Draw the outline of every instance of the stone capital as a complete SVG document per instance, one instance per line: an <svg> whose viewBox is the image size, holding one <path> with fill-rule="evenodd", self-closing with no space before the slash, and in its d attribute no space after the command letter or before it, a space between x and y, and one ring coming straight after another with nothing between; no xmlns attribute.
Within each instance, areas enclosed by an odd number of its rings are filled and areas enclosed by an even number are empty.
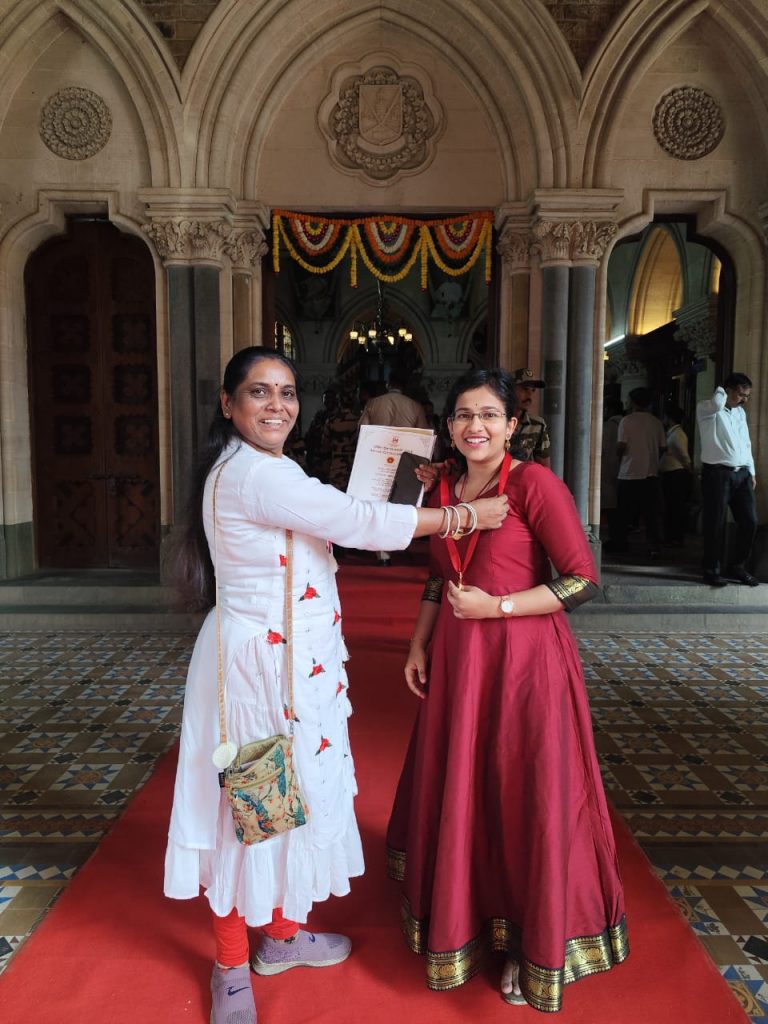
<svg viewBox="0 0 768 1024"><path fill-rule="evenodd" d="M225 241L231 232L231 225L223 220L192 220L180 217L171 219L154 220L143 226L142 230L152 242L165 265L195 263L204 263L221 265Z"/></svg>
<svg viewBox="0 0 768 1024"><path fill-rule="evenodd" d="M502 229L496 248L503 261L504 268L512 273L526 272L530 270L530 248L532 239L530 230L527 225L523 226L508 222Z"/></svg>
<svg viewBox="0 0 768 1024"><path fill-rule="evenodd" d="M542 266L561 264L596 264L600 262L608 246L617 233L617 225L611 221L587 221L538 219L533 227L533 237L532 250L540 253Z"/></svg>
<svg viewBox="0 0 768 1024"><path fill-rule="evenodd" d="M230 232L235 208L234 196L228 189L183 189L158 188L139 190L138 199L146 204L148 222L142 229L152 242L165 265L203 263L221 266L223 261L223 242Z"/></svg>
<svg viewBox="0 0 768 1024"><path fill-rule="evenodd" d="M250 272L261 264L261 259L270 251L262 227L234 227L223 241L223 250L230 260L234 272Z"/></svg>
<svg viewBox="0 0 768 1024"><path fill-rule="evenodd" d="M598 264L617 232L616 211L623 197L623 191L608 189L552 189L537 190L532 194L529 205L533 222L533 237L532 250L539 253L542 265Z"/></svg>

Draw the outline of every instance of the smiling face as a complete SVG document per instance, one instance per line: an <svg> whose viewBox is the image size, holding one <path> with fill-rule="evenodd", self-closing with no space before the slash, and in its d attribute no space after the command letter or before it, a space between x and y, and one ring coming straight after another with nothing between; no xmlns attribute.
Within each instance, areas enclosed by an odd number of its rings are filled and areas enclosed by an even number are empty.
<svg viewBox="0 0 768 1024"><path fill-rule="evenodd" d="M298 418L299 406L295 378L289 367L280 361L266 358L252 363L244 379L231 395L222 389L220 397L222 410L225 417L231 419L235 428L245 442L258 450L277 457L282 454L283 445Z"/></svg>
<svg viewBox="0 0 768 1024"><path fill-rule="evenodd" d="M461 393L457 398L453 414L449 421L449 430L456 447L466 459L469 466L497 465L504 453L506 440L511 436L517 422L515 418L507 418L504 402L487 385Z"/></svg>

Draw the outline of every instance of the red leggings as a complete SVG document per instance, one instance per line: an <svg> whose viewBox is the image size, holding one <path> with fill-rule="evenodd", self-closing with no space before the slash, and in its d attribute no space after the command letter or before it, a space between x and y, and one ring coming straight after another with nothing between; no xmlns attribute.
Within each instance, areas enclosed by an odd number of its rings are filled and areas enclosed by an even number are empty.
<svg viewBox="0 0 768 1024"><path fill-rule="evenodd" d="M216 962L223 967L235 967L247 963L249 959L249 947L246 923L244 918L234 908L225 918L212 913L214 935L216 946ZM283 917L281 908L277 908L273 911L272 922L259 928L262 933L273 939L289 939L299 931L299 924Z"/></svg>

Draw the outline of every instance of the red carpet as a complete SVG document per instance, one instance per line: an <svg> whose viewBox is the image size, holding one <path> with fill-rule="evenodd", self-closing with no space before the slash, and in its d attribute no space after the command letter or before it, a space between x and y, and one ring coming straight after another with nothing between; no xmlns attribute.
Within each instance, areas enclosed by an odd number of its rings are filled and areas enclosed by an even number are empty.
<svg viewBox="0 0 768 1024"><path fill-rule="evenodd" d="M349 671L356 713L351 722L360 789L358 811L367 857L367 874L353 883L352 895L320 905L311 919L315 929L345 930L353 937L354 953L346 964L327 970L300 969L276 978L253 978L260 1024L359 1024L448 1024L452 1022L541 1022L544 1016L531 1009L506 1006L496 992L497 971L490 971L451 993L432 993L425 986L422 960L407 950L398 929L398 889L384 874L384 829L415 706L402 681L403 648L421 592L408 570L347 567L340 573L347 638L352 655ZM7 1024L205 1024L209 1011L208 987L213 949L204 900L177 902L162 897L162 867L175 761L174 754L162 760L155 774L0 979L0 1019ZM619 851L626 886L631 956L622 966L567 987L559 1024L738 1024L748 1020L621 823L616 823Z"/></svg>

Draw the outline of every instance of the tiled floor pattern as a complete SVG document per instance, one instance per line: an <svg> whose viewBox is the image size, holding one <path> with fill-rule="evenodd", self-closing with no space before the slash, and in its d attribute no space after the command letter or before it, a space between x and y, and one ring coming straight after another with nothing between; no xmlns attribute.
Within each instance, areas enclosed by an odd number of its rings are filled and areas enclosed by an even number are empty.
<svg viewBox="0 0 768 1024"><path fill-rule="evenodd" d="M755 1022L768 1022L768 751L768 642L761 636L627 635L580 637L598 746L608 796L629 824L674 899ZM188 635L141 636L60 633L0 636L0 971L119 814L177 734L186 668L192 641Z"/></svg>

